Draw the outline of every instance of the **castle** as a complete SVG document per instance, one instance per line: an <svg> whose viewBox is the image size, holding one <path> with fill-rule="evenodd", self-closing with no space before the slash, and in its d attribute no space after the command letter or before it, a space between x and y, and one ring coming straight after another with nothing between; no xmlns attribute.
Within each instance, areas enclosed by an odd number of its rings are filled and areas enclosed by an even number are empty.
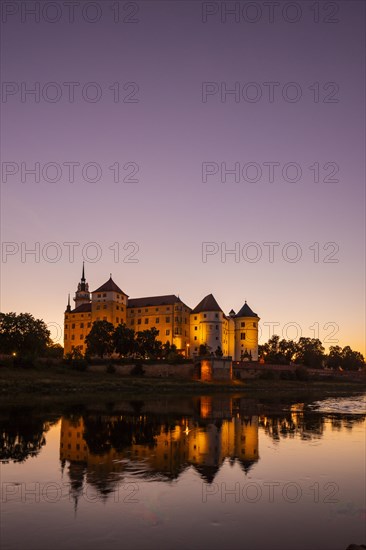
<svg viewBox="0 0 366 550"><path fill-rule="evenodd" d="M226 316L212 294L207 295L193 310L176 295L157 296L131 299L113 280L111 275L109 280L90 293L83 264L82 276L74 297L75 308L71 309L69 297L64 319L64 353L67 354L77 347L84 354L86 350L85 339L95 321L105 320L116 326L123 323L137 332L155 327L158 331L158 338L163 344L167 342L175 345L178 351L187 357L198 356L200 345L207 345L209 350L214 353L220 347L224 356L230 356L237 361L245 358L258 361L258 323L260 319L245 302L237 314L233 309Z"/></svg>

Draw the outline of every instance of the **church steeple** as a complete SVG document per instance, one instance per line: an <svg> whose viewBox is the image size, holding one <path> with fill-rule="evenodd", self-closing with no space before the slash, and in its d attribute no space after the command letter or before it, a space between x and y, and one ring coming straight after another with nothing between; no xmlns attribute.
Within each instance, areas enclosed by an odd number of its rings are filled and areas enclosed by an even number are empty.
<svg viewBox="0 0 366 550"><path fill-rule="evenodd" d="M66 310L66 312L70 312L71 311L70 298L70 292L68 295L68 302Z"/></svg>
<svg viewBox="0 0 366 550"><path fill-rule="evenodd" d="M89 285L86 281L85 274L85 268L84 263L83 261L82 274L81 280L78 285L77 290L75 294L74 300L75 302L75 307L77 307L85 303L89 303L90 301Z"/></svg>

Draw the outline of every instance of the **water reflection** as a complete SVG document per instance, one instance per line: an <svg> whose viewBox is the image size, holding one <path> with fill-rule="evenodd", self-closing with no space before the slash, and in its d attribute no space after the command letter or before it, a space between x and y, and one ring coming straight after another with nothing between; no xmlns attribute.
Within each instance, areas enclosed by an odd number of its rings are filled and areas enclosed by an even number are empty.
<svg viewBox="0 0 366 550"><path fill-rule="evenodd" d="M41 449L46 444L45 434L55 421L46 420L42 417L35 416L32 409L23 407L12 411L11 414L1 416L0 443L0 458L2 462L7 462L11 460L15 462L23 462L30 457L34 457L38 455Z"/></svg>
<svg viewBox="0 0 366 550"><path fill-rule="evenodd" d="M58 409L34 407L0 410L2 477L3 502L6 515L5 549L25 548L49 549L50 538L59 533L54 549L87 547L91 550L98 550L108 533L108 548L119 548L123 536L126 548L170 548L172 539L176 548L221 548L228 539L234 540L233 548L241 548L244 523L247 547L258 550L267 547L302 550L321 547L326 550L343 549L359 534L363 513L364 426L366 414L346 414L319 411L300 401L285 404L286 410L275 409L240 396L206 396L199 397L120 401L107 404L87 404ZM288 525L295 525L301 536L296 541L288 539ZM85 546L70 542L73 536L76 541L85 540ZM317 524L316 534L307 526ZM192 544L190 537L193 532L198 539ZM278 543L273 547L274 532ZM18 528L21 520L24 531Z"/></svg>

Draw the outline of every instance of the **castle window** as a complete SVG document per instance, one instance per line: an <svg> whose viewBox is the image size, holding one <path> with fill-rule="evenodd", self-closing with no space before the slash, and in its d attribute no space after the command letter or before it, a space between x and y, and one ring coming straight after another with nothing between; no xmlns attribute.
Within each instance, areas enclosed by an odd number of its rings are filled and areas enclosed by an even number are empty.
<svg viewBox="0 0 366 550"><path fill-rule="evenodd" d="M194 340L197 340L197 336L196 337L195 335Z"/></svg>
<svg viewBox="0 0 366 550"><path fill-rule="evenodd" d="M145 324L148 324L149 323L149 319L147 318L145 318Z"/></svg>
<svg viewBox="0 0 366 550"><path fill-rule="evenodd" d="M116 309L117 310L119 310L119 306L117 304Z"/></svg>
<svg viewBox="0 0 366 550"><path fill-rule="evenodd" d="M80 323L80 328L84 328L84 323Z"/></svg>
<svg viewBox="0 0 366 550"><path fill-rule="evenodd" d="M159 322L159 317L157 317L155 322L158 324Z"/></svg>
<svg viewBox="0 0 366 550"><path fill-rule="evenodd" d="M100 306L98 304L96 308L98 310L100 310Z"/></svg>
<svg viewBox="0 0 366 550"><path fill-rule="evenodd" d="M157 311L159 311L159 308L154 309Z"/></svg>
<svg viewBox="0 0 366 550"><path fill-rule="evenodd" d="M245 333L242 332L240 335L240 339L243 340L245 340Z"/></svg>
<svg viewBox="0 0 366 550"><path fill-rule="evenodd" d="M205 313L204 315L203 315L205 319L207 316Z"/></svg>
<svg viewBox="0 0 366 550"><path fill-rule="evenodd" d="M121 305L121 309L120 307L121 311L124 311L124 309Z"/></svg>
<svg viewBox="0 0 366 550"><path fill-rule="evenodd" d="M197 320L197 316L196 317L195 315L194 320Z"/></svg>
<svg viewBox="0 0 366 550"><path fill-rule="evenodd" d="M103 305L103 309L107 309L107 305L105 305L107 304Z"/></svg>
<svg viewBox="0 0 366 550"><path fill-rule="evenodd" d="M97 297L100 298L101 296L101 294L98 294Z"/></svg>
<svg viewBox="0 0 366 550"><path fill-rule="evenodd" d="M141 313L141 309L138 309L138 313Z"/></svg>
<svg viewBox="0 0 366 550"><path fill-rule="evenodd" d="M145 312L148 312L148 308L145 308Z"/></svg>
<svg viewBox="0 0 366 550"><path fill-rule="evenodd" d="M157 336L159 336L160 332L161 331L157 330Z"/></svg>
<svg viewBox="0 0 366 550"><path fill-rule="evenodd" d="M253 327L256 327L256 323L254 321L253 323Z"/></svg>
<svg viewBox="0 0 366 550"><path fill-rule="evenodd" d="M218 312L217 314L216 312L215 317L218 318L219 316Z"/></svg>
<svg viewBox="0 0 366 550"><path fill-rule="evenodd" d="M215 325L215 328L218 329L219 329L219 325Z"/></svg>
<svg viewBox="0 0 366 550"><path fill-rule="evenodd" d="M141 323L141 319L138 319L137 322L138 325L142 324Z"/></svg>
<svg viewBox="0 0 366 550"><path fill-rule="evenodd" d="M245 322L241 322L241 327L245 327Z"/></svg>
<svg viewBox="0 0 366 550"><path fill-rule="evenodd" d="M117 298L120 298L120 296L121 295L117 294Z"/></svg>
<svg viewBox="0 0 366 550"><path fill-rule="evenodd" d="M217 340L220 338L216 337L216 341Z"/></svg>
<svg viewBox="0 0 366 550"><path fill-rule="evenodd" d="M195 325L194 330L197 331L198 329L197 325L196 327Z"/></svg>
<svg viewBox="0 0 366 550"><path fill-rule="evenodd" d="M169 311L170 311L170 307L167 307L166 310Z"/></svg>
<svg viewBox="0 0 366 550"><path fill-rule="evenodd" d="M132 308L131 310L131 314L134 314L134 310Z"/></svg>
<svg viewBox="0 0 366 550"><path fill-rule="evenodd" d="M73 341L75 339L75 335L72 335L71 338Z"/></svg>
<svg viewBox="0 0 366 550"><path fill-rule="evenodd" d="M80 336L80 340L83 340L84 337L82 333Z"/></svg>
<svg viewBox="0 0 366 550"><path fill-rule="evenodd" d="M71 326L72 329L75 329L75 324L74 322Z"/></svg>
<svg viewBox="0 0 366 550"><path fill-rule="evenodd" d="M65 329L69 328L68 327L67 323L66 325L65 323Z"/></svg>
<svg viewBox="0 0 366 550"><path fill-rule="evenodd" d="M64 340L67 340L67 335L65 334L64 336Z"/></svg>
<svg viewBox="0 0 366 550"><path fill-rule="evenodd" d="M170 317L168 317L170 316L166 317L166 323L170 323Z"/></svg>
<svg viewBox="0 0 366 550"><path fill-rule="evenodd" d="M103 297L106 297L106 293L103 293Z"/></svg>
<svg viewBox="0 0 366 550"><path fill-rule="evenodd" d="M116 317L116 322L119 323L119 317Z"/></svg>
<svg viewBox="0 0 366 550"><path fill-rule="evenodd" d="M166 335L169 336L170 335L170 331L168 328L166 331Z"/></svg>
<svg viewBox="0 0 366 550"><path fill-rule="evenodd" d="M89 329L91 326L91 322L88 322L88 325L87 325Z"/></svg>

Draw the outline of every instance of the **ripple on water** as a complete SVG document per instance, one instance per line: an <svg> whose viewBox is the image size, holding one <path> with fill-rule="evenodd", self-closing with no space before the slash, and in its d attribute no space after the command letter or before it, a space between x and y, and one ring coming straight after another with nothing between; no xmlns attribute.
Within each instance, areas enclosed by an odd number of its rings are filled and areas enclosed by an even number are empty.
<svg viewBox="0 0 366 550"><path fill-rule="evenodd" d="M320 412L329 413L352 414L352 415L359 414L366 414L366 395L364 394L359 396L340 398L330 398L312 403L309 407L314 410Z"/></svg>

